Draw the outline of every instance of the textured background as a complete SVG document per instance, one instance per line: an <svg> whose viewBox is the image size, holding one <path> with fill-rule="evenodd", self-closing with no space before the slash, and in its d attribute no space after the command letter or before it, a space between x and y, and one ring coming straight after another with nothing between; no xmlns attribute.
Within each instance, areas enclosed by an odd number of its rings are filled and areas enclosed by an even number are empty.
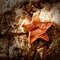
<svg viewBox="0 0 60 60"><path fill-rule="evenodd" d="M60 1L60 0L52 0L54 1L50 0L0 0L0 13L2 13L6 11L11 9L12 7L21 2L26 1L31 1L29 2L33 1L35 2L38 1L44 1L53 2Z"/></svg>
<svg viewBox="0 0 60 60"><path fill-rule="evenodd" d="M10 36L12 37L6 36L2 37L1 35L0 42L0 57L1 57L5 59L6 58L12 58L18 55L20 56L19 52L20 53L21 52L20 47L24 46L23 41L21 44L20 42L21 40L19 39L23 39L22 36ZM49 20L51 19L55 21L55 22L60 24L60 17L59 19L60 15L60 3L56 3L58 4L53 4L52 8L50 9L52 10L46 10L45 8L41 10L40 14L40 18L44 21L44 19ZM3 13L7 11L8 10L10 10L15 6L21 2L25 1L29 1L27 0L0 0L0 13ZM57 53L53 55L52 53L51 57L51 59L49 55L47 60L50 58L50 60L52 60L52 58L56 58L54 57L58 58L53 60L58 60L59 59L60 60L60 52ZM39 0L28 0L30 1L34 1L34 2ZM60 40L60 35L59 38L56 39L59 39L59 40L60 41ZM48 7L48 5L45 6ZM13 16L13 14L10 15ZM55 0L52 1L54 2ZM2 25L4 26L3 23ZM51 1L53 0L49 0ZM53 18L52 16L53 14ZM0 20L1 22L1 18ZM2 20L4 20L3 18ZM25 37L24 35L23 37ZM44 0L44 1L45 1L46 0ZM18 8L18 10L19 10L19 9ZM8 13L8 15L9 15L9 14ZM15 14L14 13L14 15L15 15ZM42 16L43 16L43 17L42 18ZM11 20L12 20L12 19L11 18ZM18 23L19 23L19 22L18 21ZM60 29L60 26L59 27ZM8 37L8 38L7 39L7 37ZM59 42L59 43L60 45L60 43ZM22 44L23 44L23 45L22 46ZM32 50L32 52L33 52L33 51ZM24 53L24 52L23 51L23 53ZM54 52L53 51L53 53L54 53ZM58 55L58 53L59 53L59 54ZM7 57L8 56L10 57ZM60 47L60 46L59 46L59 47Z"/></svg>
<svg viewBox="0 0 60 60"><path fill-rule="evenodd" d="M2 13L6 11L12 9L10 8L16 5L16 4L22 1L25 1L23 0L0 0L0 13Z"/></svg>

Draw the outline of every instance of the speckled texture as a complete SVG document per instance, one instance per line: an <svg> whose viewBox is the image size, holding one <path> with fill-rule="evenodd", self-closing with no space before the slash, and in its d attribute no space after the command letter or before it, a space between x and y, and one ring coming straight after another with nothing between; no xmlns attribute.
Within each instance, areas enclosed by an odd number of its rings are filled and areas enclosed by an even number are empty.
<svg viewBox="0 0 60 60"><path fill-rule="evenodd" d="M16 60L20 59L21 60L28 60L26 59L31 60L45 59L49 60L47 59L54 60L51 58L55 58L55 55L57 59L53 59L56 60L60 60L60 56L59 53L60 55L59 49L60 51L59 47L60 49L60 42L59 44L60 40L60 17L59 19L60 15L60 2L51 4L47 3L40 3L40 5L38 8L38 3L36 4L30 3L26 5L22 4L22 6L19 10L19 7L20 5L11 10L4 13L0 15L0 58L4 58L3 59L7 58L6 60L12 59ZM41 21L48 21L50 20L54 22L53 26L49 29L47 33L48 33L50 41L50 44L48 41L47 46L48 44L49 48L51 48L51 49L50 53L48 48L45 52L45 54L42 50L42 47L40 46L44 46L42 45L46 44L40 41L36 41L31 45L29 44L28 35L30 34L26 33L26 32L22 26L22 24L30 23L31 21L32 14L33 15L35 14L39 14L39 19L40 17ZM15 5L11 3L12 2L8 2L10 3L13 5ZM3 2L0 4L3 5L2 3L5 3Z"/></svg>

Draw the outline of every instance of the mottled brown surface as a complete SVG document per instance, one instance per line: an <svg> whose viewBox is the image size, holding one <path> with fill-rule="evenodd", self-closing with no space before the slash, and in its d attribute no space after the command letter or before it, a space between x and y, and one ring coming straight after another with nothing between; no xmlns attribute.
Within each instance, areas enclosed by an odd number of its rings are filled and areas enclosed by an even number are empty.
<svg viewBox="0 0 60 60"><path fill-rule="evenodd" d="M43 54L44 52L42 60L45 60L43 59L48 60L60 60L60 31L58 27L57 29L57 25L54 23L52 27L47 31L49 38L50 41L48 42L43 41L40 39L39 39L32 44L31 43L31 48L30 45L27 44L29 44L27 39L28 35L28 31L27 33L19 33L21 32L16 33L18 29L18 26L17 25L19 22L19 18L15 20L15 18L17 15L14 10L13 10L6 12L0 15L0 56L0 60L41 60L41 58L39 52L37 52L37 48L38 49L44 46L48 46L47 47L46 51L44 50ZM23 14L22 12L23 16L22 15L23 20L26 16L28 19L32 20L30 19L32 15L32 14L38 10L39 9L43 8L45 5L43 4L45 3L41 3L44 5L43 7L39 5L39 2L35 3L32 3L28 4L30 3L25 3L24 5L24 2L20 8L22 7L23 9ZM13 24L14 27L10 26L10 24ZM15 24L14 26L14 22L17 22L17 24ZM49 47L51 47L51 50L49 50ZM25 10L27 13L24 13ZM11 31L11 30L15 30L12 32ZM1 33L2 31L5 33ZM21 17L21 16L20 14L19 17ZM55 1L56 0L53 1L54 3ZM13 32L15 31L16 29L16 32ZM51 1L52 3L52 0L50 0ZM23 18L24 15L25 17Z"/></svg>

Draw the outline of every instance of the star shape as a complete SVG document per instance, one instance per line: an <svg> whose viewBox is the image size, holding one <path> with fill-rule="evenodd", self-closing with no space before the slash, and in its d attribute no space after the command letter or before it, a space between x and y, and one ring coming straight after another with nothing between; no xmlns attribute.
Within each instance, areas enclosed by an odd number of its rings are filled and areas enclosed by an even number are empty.
<svg viewBox="0 0 60 60"><path fill-rule="evenodd" d="M40 21L39 17L37 16L38 15L34 16L31 23L29 24L24 24L22 25L25 29L28 33L29 31L29 39L30 43L32 43L38 39L39 38L40 38L45 41L49 41L49 38L46 32L52 25L53 22L49 21L48 22L44 22Z"/></svg>

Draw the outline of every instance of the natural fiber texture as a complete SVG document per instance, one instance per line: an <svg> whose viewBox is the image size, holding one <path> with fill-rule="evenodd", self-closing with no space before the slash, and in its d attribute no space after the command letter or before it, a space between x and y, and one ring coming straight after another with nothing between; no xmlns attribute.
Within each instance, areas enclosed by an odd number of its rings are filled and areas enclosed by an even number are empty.
<svg viewBox="0 0 60 60"><path fill-rule="evenodd" d="M50 3L45 3L39 2L41 3L34 2L36 3L24 3L20 4L23 6L19 7L17 6L18 8L15 7L14 9L1 14L0 17L0 57L1 59L5 59L6 58L7 60L11 59L9 60L13 59L18 60L18 59L23 60L38 60L40 59L45 60L43 59L49 60L47 59L53 60L55 57L56 55L56 60L60 60L59 57L60 59L59 55L60 57L59 53L60 55L59 49L60 51L60 42L59 44L60 40L60 17L59 19L60 15L60 3L57 3L53 4L55 3L49 4ZM47 33L49 37L49 42L43 41L40 39L36 40L33 44L29 44L29 42L28 38L29 34L22 26L23 24L27 24L31 22L32 18L32 16L36 15L34 14L38 14L40 19L41 19L42 23L44 21L52 21L54 22L52 26L48 29Z"/></svg>

